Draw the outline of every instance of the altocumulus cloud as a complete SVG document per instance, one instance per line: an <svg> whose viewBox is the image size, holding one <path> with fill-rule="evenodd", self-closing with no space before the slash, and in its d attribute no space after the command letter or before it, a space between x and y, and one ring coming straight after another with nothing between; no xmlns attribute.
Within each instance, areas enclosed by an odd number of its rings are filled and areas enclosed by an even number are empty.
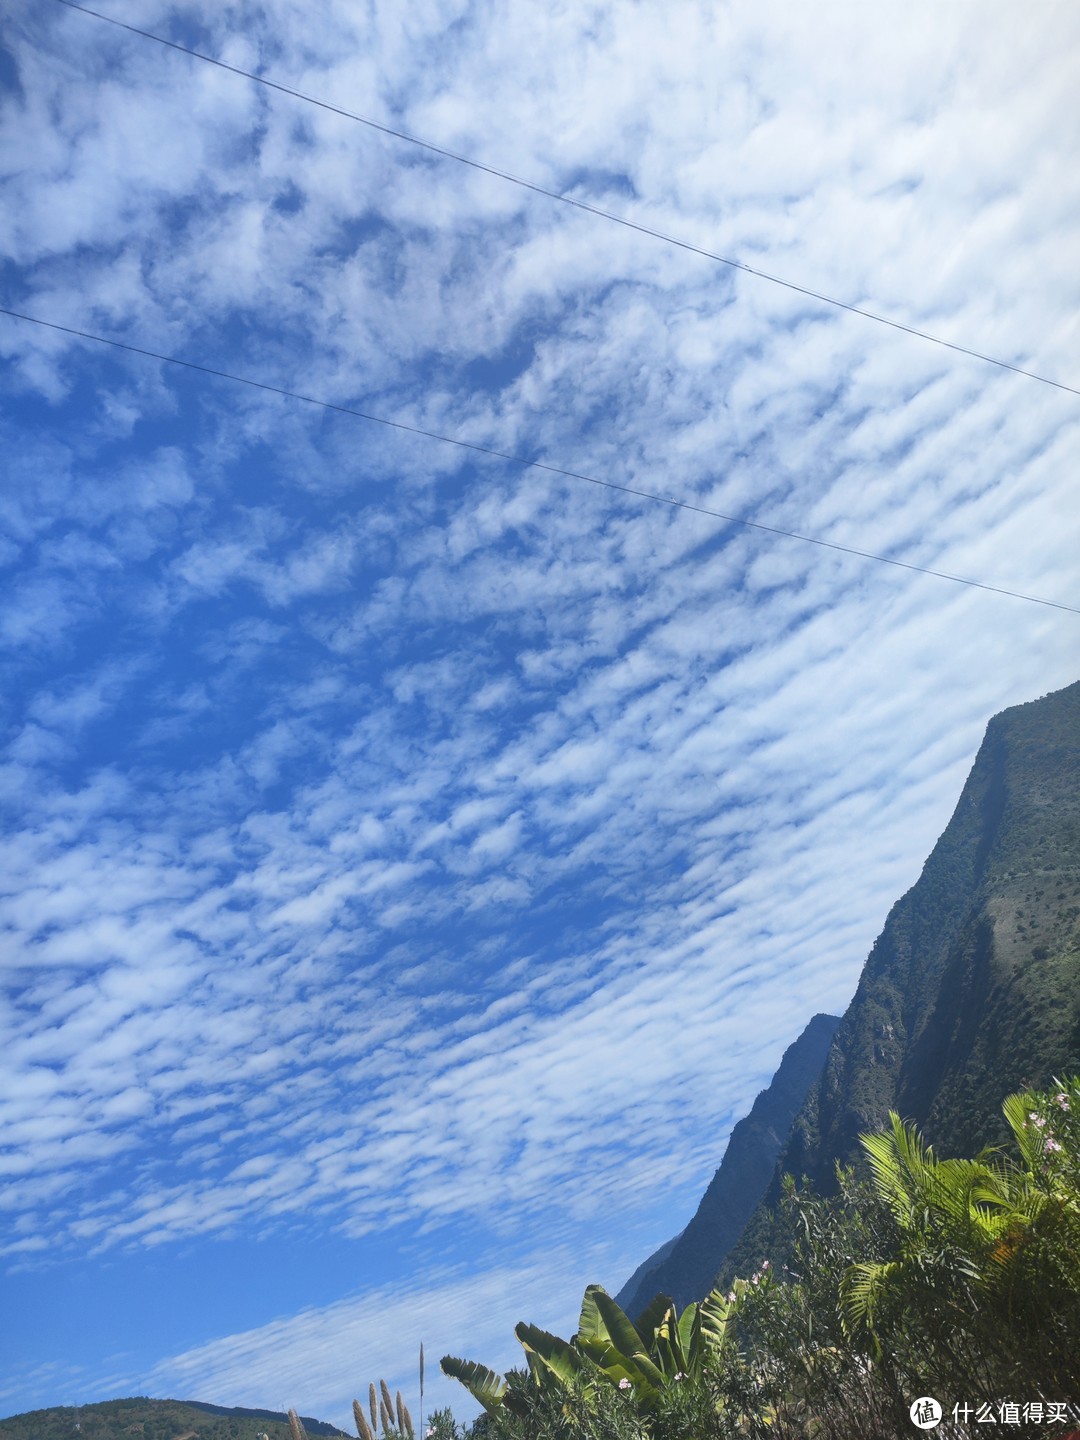
<svg viewBox="0 0 1080 1440"><path fill-rule="evenodd" d="M3 1393L12 1410L116 1387L180 1390L229 1403L294 1403L345 1422L349 1395L380 1369L403 1383L417 1341L503 1363L515 1319L565 1325L587 1280L614 1283L686 1219L736 1120L812 1012L844 1007L872 938L944 824L990 713L1075 679L1077 616L785 540L334 415L0 317L7 480L0 497L4 829L0 889L3 1248L21 1320ZM57 6L20 7L11 20L3 113L5 293L11 308L464 439L803 534L1075 605L1077 397L957 355L445 161ZM1062 7L1021 26L1008 5L980 10L645 6L532 14L522 7L328 8L319 28L286 0L233 9L147 0L119 17L703 247L1074 384L1079 113L1068 63L1080 21ZM80 1284L91 1287L102 1321L90 1332L56 1319Z"/></svg>

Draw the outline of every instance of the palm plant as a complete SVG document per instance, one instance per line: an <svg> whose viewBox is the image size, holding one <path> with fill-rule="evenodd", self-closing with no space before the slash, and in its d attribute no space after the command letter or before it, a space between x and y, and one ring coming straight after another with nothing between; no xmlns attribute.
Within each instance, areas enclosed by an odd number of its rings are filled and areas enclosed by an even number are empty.
<svg viewBox="0 0 1080 1440"><path fill-rule="evenodd" d="M889 1258L863 1260L849 1266L841 1288L841 1308L847 1335L866 1342L879 1365L889 1357L912 1357L912 1367L927 1384L929 1362L943 1385L979 1387L989 1395L1024 1388L1046 1398L1068 1398L1080 1375L1076 1354L1080 1307L1080 1196L1076 1183L1074 1137L1059 1123L1060 1140L1046 1113L1055 1103L1062 1121L1080 1106L1080 1081L1058 1087L1057 1098L1031 1092L1010 1097L1003 1107L1020 1154L1020 1162L990 1151L973 1160L937 1159L912 1128L893 1114L885 1133L861 1137L876 1193L891 1218L895 1245Z"/></svg>

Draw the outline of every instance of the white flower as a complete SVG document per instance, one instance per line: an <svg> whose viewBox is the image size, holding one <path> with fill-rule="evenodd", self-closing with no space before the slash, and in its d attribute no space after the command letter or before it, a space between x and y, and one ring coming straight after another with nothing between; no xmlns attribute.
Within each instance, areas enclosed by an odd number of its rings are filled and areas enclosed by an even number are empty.
<svg viewBox="0 0 1080 1440"><path fill-rule="evenodd" d="M624 1376L619 1382L619 1388L622 1390L628 1390L632 1388L630 1380Z"/></svg>

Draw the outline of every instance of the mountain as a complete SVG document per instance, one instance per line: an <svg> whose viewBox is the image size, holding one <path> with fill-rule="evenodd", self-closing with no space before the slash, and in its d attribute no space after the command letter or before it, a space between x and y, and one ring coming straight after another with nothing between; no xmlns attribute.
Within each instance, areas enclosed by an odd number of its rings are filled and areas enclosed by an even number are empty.
<svg viewBox="0 0 1080 1440"><path fill-rule="evenodd" d="M796 1116L820 1073L840 1019L819 1013L811 1020L797 1040L787 1049L769 1086L758 1095L749 1113L734 1126L722 1160L693 1217L683 1232L665 1245L635 1271L616 1298L626 1312L636 1316L658 1292L673 1296L681 1310L689 1300L701 1297L767 1189L779 1155Z"/></svg>
<svg viewBox="0 0 1080 1440"><path fill-rule="evenodd" d="M892 908L833 1041L820 1079L813 1085L777 1164L772 1184L719 1277L750 1271L769 1253L780 1233L770 1216L784 1173L807 1177L822 1194L835 1188L835 1165L856 1159L860 1133L881 1128L890 1109L915 1122L940 1154L969 1154L1005 1138L1001 1100L1024 1086L1046 1086L1056 1074L1080 1070L1080 692L1080 683L993 717L954 813L913 887Z"/></svg>
<svg viewBox="0 0 1080 1440"><path fill-rule="evenodd" d="M668 1240L642 1262L635 1270L615 1297L616 1301L624 1310L632 1314L638 1313L630 1306L637 1306L637 1295L639 1287L643 1287L647 1277L659 1267L662 1261L669 1256L684 1232Z"/></svg>
<svg viewBox="0 0 1080 1440"><path fill-rule="evenodd" d="M136 1440L256 1440L263 1434L270 1440L290 1440L290 1429L285 1413L241 1408L226 1408L198 1401L155 1400L144 1397L133 1397L75 1407L67 1406L33 1411L0 1420L0 1440ZM335 1426L307 1417L300 1417L308 1436L337 1437L345 1435Z"/></svg>

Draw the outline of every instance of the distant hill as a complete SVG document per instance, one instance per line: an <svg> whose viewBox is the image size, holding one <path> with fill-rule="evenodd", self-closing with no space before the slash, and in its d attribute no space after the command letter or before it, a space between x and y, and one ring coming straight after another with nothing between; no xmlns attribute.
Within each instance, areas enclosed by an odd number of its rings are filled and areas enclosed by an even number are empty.
<svg viewBox="0 0 1080 1440"><path fill-rule="evenodd" d="M1080 683L993 717L952 817L915 885L894 905L864 967L857 991L839 1026L819 1081L813 1085L776 1167L768 1194L722 1269L720 1279L752 1270L784 1240L772 1214L784 1173L808 1177L818 1191L827 1194L835 1185L835 1164L856 1158L860 1133L881 1128L890 1109L915 1122L940 1154L971 1154L1006 1137L1000 1107L1006 1094L1028 1086L1045 1087L1056 1074L1080 1070L1080 691Z"/></svg>
<svg viewBox="0 0 1080 1440"><path fill-rule="evenodd" d="M635 1271L616 1298L631 1317L640 1313L658 1292L674 1297L680 1309L705 1293L769 1185L779 1155L812 1085L819 1079L830 1044L840 1019L819 1013L785 1052L770 1085L759 1093L751 1109L733 1128L723 1158L690 1222L681 1234L660 1249Z"/></svg>
<svg viewBox="0 0 1080 1440"><path fill-rule="evenodd" d="M256 1440L263 1434L270 1440L291 1440L287 1416L281 1412L240 1408L227 1408L196 1401L157 1400L135 1396L76 1407L56 1407L24 1413L0 1421L0 1440L140 1440L232 1440ZM339 1437L346 1434L333 1425L308 1417L300 1417L308 1436Z"/></svg>

